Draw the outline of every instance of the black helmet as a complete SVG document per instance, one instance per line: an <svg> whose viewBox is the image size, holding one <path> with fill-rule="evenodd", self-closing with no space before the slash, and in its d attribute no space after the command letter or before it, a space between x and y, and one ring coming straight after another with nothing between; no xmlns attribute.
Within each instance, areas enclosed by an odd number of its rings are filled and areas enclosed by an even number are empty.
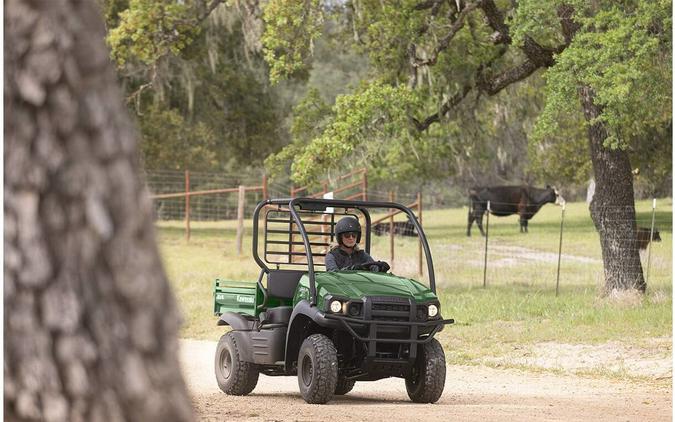
<svg viewBox="0 0 675 422"><path fill-rule="evenodd" d="M357 234L356 243L359 243L361 238L361 227L357 218L353 217L345 217L340 220L335 226L335 233L339 244L342 244L342 234L349 232L355 232L359 234Z"/></svg>

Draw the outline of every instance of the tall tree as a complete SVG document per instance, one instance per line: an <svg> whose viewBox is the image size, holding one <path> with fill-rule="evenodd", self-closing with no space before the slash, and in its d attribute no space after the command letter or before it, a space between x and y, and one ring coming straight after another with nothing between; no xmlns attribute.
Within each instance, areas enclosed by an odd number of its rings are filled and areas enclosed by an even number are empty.
<svg viewBox="0 0 675 422"><path fill-rule="evenodd" d="M294 160L293 173L296 181L305 182L330 165L359 157L369 160L377 149L372 144L424 145L425 140L438 136L438 127L453 119L461 125L462 112L486 97L498 96L508 87L542 72L547 81L546 102L538 128L540 134L556 132L556 112L582 112L585 119L588 149L575 153L589 154L598 188L590 213L600 236L604 262L606 289L646 289L635 239L634 195L627 139L665 125L671 120L671 2L667 0L584 1L580 0L524 0L517 2L489 0L461 1L429 0L400 0L392 2L363 0L346 3L352 11L354 36L357 47L368 54L372 65L378 70L378 77L351 96L337 99L334 121ZM302 10L291 0L269 0L276 8L267 7L264 39L276 40L264 46L277 78L299 72L310 63L312 42L318 37L316 24L310 23L304 32L305 21L316 22L322 17L313 10L321 7L319 2L304 2Z"/></svg>
<svg viewBox="0 0 675 422"><path fill-rule="evenodd" d="M154 238L150 201L140 179L136 134L128 116L104 43L104 28L94 2L74 0L52 1L6 0L4 7L5 41L5 77L4 222L5 226L4 329L4 416L9 420L86 421L154 420L181 421L192 420L192 410L178 364L178 310L163 271Z"/></svg>
<svg viewBox="0 0 675 422"><path fill-rule="evenodd" d="M182 2L170 2L154 0L102 0L106 8L108 32L107 38L131 107L139 120L142 137L141 149L146 167L150 169L172 168L211 171L243 172L248 166L260 168L264 157L282 147L288 137L284 119L289 110L279 98L280 87L271 88L256 36L256 17L257 3L253 1L227 2L220 0L193 0Z"/></svg>

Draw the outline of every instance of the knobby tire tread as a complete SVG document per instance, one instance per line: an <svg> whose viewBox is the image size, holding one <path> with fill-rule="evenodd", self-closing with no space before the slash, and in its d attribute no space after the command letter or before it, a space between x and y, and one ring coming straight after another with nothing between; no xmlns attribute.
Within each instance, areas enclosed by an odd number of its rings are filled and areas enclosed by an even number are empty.
<svg viewBox="0 0 675 422"><path fill-rule="evenodd" d="M406 380L406 389L411 400L416 403L434 403L440 399L444 388L446 374L445 357L442 347L438 341L434 338L428 343L422 345L422 353L418 358L424 358L424 362L422 363L424 379L418 384L413 384L410 380Z"/></svg>
<svg viewBox="0 0 675 422"><path fill-rule="evenodd" d="M226 394L241 396L249 394L256 387L259 377L259 373L257 365L241 360L241 355L236 338L230 331L222 337L230 338L232 345L231 352L234 372L231 376L233 381L227 385L221 387ZM225 347L228 346L226 341Z"/></svg>
<svg viewBox="0 0 675 422"><path fill-rule="evenodd" d="M335 346L329 338L321 334L312 334L303 343L302 352L305 343L309 342L315 353L314 374L312 383L309 387L303 394L304 399L311 404L323 404L329 401L333 397L338 379L337 362L337 352ZM300 359L298 365L302 364Z"/></svg>
<svg viewBox="0 0 675 422"><path fill-rule="evenodd" d="M335 395L344 395L350 392L353 388L355 384L355 380L349 380L343 377L339 377L337 383L335 390Z"/></svg>

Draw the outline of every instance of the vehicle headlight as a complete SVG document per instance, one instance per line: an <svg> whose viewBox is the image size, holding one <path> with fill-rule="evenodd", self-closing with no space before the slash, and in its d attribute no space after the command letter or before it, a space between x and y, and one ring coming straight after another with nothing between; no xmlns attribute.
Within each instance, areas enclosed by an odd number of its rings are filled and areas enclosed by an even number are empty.
<svg viewBox="0 0 675 422"><path fill-rule="evenodd" d="M428 306L428 316L431 317L435 317L438 313L438 308L436 305L432 304Z"/></svg>
<svg viewBox="0 0 675 422"><path fill-rule="evenodd" d="M338 300L333 300L330 304L330 308L331 312L336 313L341 312L342 308L342 303Z"/></svg>

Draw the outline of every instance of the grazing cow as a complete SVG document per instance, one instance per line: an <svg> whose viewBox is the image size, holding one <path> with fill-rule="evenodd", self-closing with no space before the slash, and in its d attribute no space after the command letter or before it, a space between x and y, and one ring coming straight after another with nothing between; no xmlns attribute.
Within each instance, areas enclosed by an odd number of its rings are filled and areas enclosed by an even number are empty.
<svg viewBox="0 0 675 422"><path fill-rule="evenodd" d="M394 234L405 236L417 236L414 225L409 221L403 222L394 222ZM380 236L389 233L390 223L386 222L382 222L372 226L372 232L376 235Z"/></svg>
<svg viewBox="0 0 675 422"><path fill-rule="evenodd" d="M655 228L650 240L651 228L638 227L637 230L636 236L639 250L642 250L646 249L650 241L659 242L661 241L659 231Z"/></svg>
<svg viewBox="0 0 675 422"><path fill-rule="evenodd" d="M514 214L518 214L520 218L520 233L528 232L528 222L539 210L545 203L563 203L564 199L559 195L556 189L548 186L544 189L536 188L529 186L498 186L496 187L476 187L469 191L471 202L468 217L467 236L471 236L471 224L475 221L482 235L485 235L482 225L483 216L487 210L487 202L490 201L490 214L497 216L506 216Z"/></svg>

